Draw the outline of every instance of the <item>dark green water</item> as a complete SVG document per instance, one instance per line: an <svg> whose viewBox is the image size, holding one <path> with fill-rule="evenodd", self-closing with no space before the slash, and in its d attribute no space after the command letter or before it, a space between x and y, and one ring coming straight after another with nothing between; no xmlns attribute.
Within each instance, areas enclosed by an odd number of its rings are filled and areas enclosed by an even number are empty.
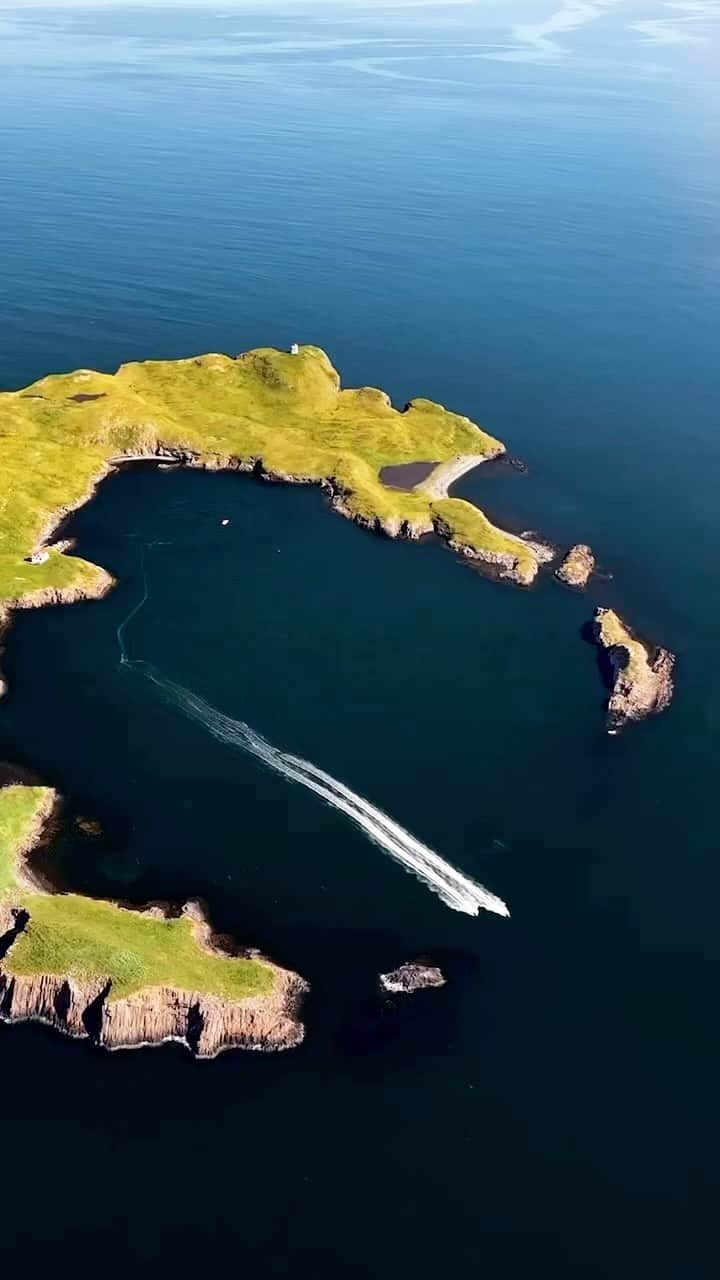
<svg viewBox="0 0 720 1280"><path fill-rule="evenodd" d="M106 1056L37 1027L0 1028L5 1155L0 1252L8 1268L67 1257L117 1270L203 1266L260 1276L417 1277L639 1276L702 1280L714 1274L718 1124L717 738L720 709L718 674L718 199L712 15L692 28L700 44L646 45L629 24L666 11L632 1L563 36L558 56L508 35L509 18L484 6L260 11L31 11L3 15L0 133L7 177L0 190L2 386L18 386L50 369L307 339L326 346L349 382L384 385L398 402L426 393L483 422L529 464L529 474L478 470L458 487L502 522L593 545L610 577L581 598L545 579L529 593L486 581L437 544L403 545L371 537L329 513L319 492L264 486L245 477L134 470L112 479L71 524L81 553L114 571L120 586L106 601L17 617L3 659L11 691L0 707L0 756L33 768L68 797L69 812L99 817L105 839L64 838L55 864L76 889L131 898L204 896L217 923L310 979L306 1045L278 1058L235 1054L201 1065L178 1049ZM143 557L150 596L126 630L128 650L277 744L329 771L509 902L511 920L454 914L337 813L181 717L139 673L120 668L116 629L143 595ZM615 604L641 630L678 653L677 696L669 713L614 740L603 734L603 684L581 628L597 602ZM449 986L404 1003L376 996L376 972L421 953L440 960ZM542 16L518 0L513 21Z"/></svg>

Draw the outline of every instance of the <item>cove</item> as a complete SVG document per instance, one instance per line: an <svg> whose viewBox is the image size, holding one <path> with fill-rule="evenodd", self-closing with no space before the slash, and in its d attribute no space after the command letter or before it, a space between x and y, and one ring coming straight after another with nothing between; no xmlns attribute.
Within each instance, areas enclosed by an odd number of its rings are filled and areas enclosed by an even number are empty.
<svg viewBox="0 0 720 1280"><path fill-rule="evenodd" d="M418 545L384 539L328 517L320 491L272 486L238 475L139 468L109 478L64 532L77 538L77 552L114 573L119 585L105 600L15 615L4 661L10 690L0 709L2 756L32 769L69 799L69 822L51 857L63 883L84 893L130 900L204 898L216 926L298 971L311 982L307 1043L282 1062L218 1063L217 1107L241 1110L245 1139L271 1178L271 1156L292 1135L299 1148L285 1175L302 1177L298 1161L317 1139L313 1115L348 1117L363 1176L389 1197L409 1158L406 1143L379 1175L369 1138L390 1098L402 1131L422 1116L411 1157L421 1167L425 1144L459 1155L447 1131L461 1132L470 1116L491 1152L480 1180L486 1203L500 1204L521 1164L526 1190L583 1110L583 1140L602 1151L605 1133L632 1116L585 1113L588 1089L600 1095L616 1041L632 1046L631 1077L654 1067L660 1047L672 1071L672 1047L650 1016L637 1017L656 979L655 964L644 967L625 919L628 894L642 904L650 927L663 916L653 897L658 862L674 837L658 825L650 847L638 789L649 768L662 796L679 777L669 729L659 721L618 742L607 739L594 653L578 637L590 603L543 580L528 593L486 580L432 541ZM199 732L120 664L116 630L144 595L143 557L149 598L125 629L126 650L294 753L341 777L462 869L513 903L511 921L453 913L314 797ZM441 962L449 986L399 1008L377 994L377 973L418 954ZM192 1086L164 1053L143 1056L142 1080L179 1104ZM19 1052L36 1043L57 1062L64 1052L79 1087L87 1075L74 1045L46 1042L43 1030L12 1027ZM458 1207L440 1191L445 1175L440 1166L422 1172L451 1231ZM141 1116L135 1066L112 1075ZM73 829L72 815L95 817L105 833L95 840ZM527 1157L528 1128L539 1155Z"/></svg>

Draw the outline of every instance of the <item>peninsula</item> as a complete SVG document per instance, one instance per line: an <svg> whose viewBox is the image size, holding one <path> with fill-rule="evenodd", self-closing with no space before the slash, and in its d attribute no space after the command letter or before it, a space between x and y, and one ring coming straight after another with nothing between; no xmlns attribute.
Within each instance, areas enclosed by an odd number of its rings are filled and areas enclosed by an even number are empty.
<svg viewBox="0 0 720 1280"><path fill-rule="evenodd" d="M449 497L449 484L471 467L504 452L504 445L464 417L422 398L397 411L385 393L373 388L341 389L339 375L322 349L306 345L286 352L266 347L234 357L218 354L124 365L114 375L85 370L45 377L26 389L0 394L0 630L8 624L13 610L103 596L114 584L106 569L66 553L70 545L54 539L65 516L89 500L104 477L125 461L167 459L192 467L253 472L265 480L322 485L337 513L392 537L416 538L432 532L500 577L525 586L535 580L544 550L496 527L473 504ZM234 1046L273 1049L297 1045L304 1031L295 1014L305 986L303 980L256 955L234 956L218 946L197 903L178 910L155 906L143 911L70 893L52 893L34 882L26 861L58 800L48 788L14 785L0 789L0 1019L37 1019L111 1049L178 1040L204 1058ZM382 482L384 468L401 468L428 457L435 463L411 489L396 489Z"/></svg>
<svg viewBox="0 0 720 1280"><path fill-rule="evenodd" d="M293 1047L302 1040L304 1029L296 1014L306 985L302 979L255 954L233 956L214 939L200 904L192 903L177 911L158 904L141 911L75 894L50 892L35 882L28 860L58 802L52 789L12 784L0 788L0 1020L9 1021L39 1020L73 1037L89 1039L110 1050L178 1041L200 1058L211 1058L230 1048L275 1050Z"/></svg>
<svg viewBox="0 0 720 1280"><path fill-rule="evenodd" d="M26 389L0 394L0 469L4 488L0 505L0 623L12 608L101 596L113 584L105 569L66 554L64 545L49 543L62 518L88 500L105 474L125 460L166 458L194 467L251 471L268 480L323 485L336 512L393 537L417 538L433 531L492 572L515 583L531 584L540 568L536 551L519 537L495 527L474 504L447 496L448 480L471 466L504 453L504 445L464 417L426 399L415 399L402 411L395 410L385 392L372 388L342 389L339 376L323 350L305 345L294 354L265 347L236 357L214 354L173 361L152 361L123 365L114 375L86 370L45 377ZM381 469L432 457L440 469L409 492L382 483Z"/></svg>
<svg viewBox="0 0 720 1280"><path fill-rule="evenodd" d="M68 553L69 544L56 539L64 518L91 498L104 476L129 461L173 461L191 467L252 472L262 479L323 486L334 512L391 537L416 539L431 532L494 576L526 587L554 552L497 527L473 504L450 496L450 485L470 468L505 453L505 446L470 420L426 399L415 399L399 412L384 392L370 387L344 389L326 353L307 345L285 352L265 347L234 357L220 354L122 365L114 375L86 370L45 377L24 390L0 393L0 632L15 610L103 596L114 583L106 569ZM178 1040L202 1058L232 1047L278 1049L298 1044L304 1032L296 1014L306 983L253 952L240 954L214 938L200 905L139 909L52 890L34 881L28 860L58 801L49 788L16 784L0 787L0 1019L37 1019L111 1049ZM613 725L667 706L672 690L672 655L652 656L613 615L600 609L596 633L615 669L616 683L609 709ZM565 562L562 580L584 586L592 568L592 552L579 544ZM494 910L507 915L505 904L482 890Z"/></svg>

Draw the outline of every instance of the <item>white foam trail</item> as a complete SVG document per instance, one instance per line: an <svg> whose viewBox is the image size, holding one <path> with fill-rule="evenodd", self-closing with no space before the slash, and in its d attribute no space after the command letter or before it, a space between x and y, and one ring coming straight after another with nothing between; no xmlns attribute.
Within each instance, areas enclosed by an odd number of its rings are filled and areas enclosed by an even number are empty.
<svg viewBox="0 0 720 1280"><path fill-rule="evenodd" d="M188 717L202 724L217 740L247 751L290 781L300 784L318 795L330 806L344 813L378 846L415 875L452 909L476 916L481 908L508 917L510 911L501 899L464 874L412 835L381 810L324 771L296 756L280 751L245 723L228 717L186 688L167 679L144 662L131 662L124 656L123 662L142 672Z"/></svg>
<svg viewBox="0 0 720 1280"><path fill-rule="evenodd" d="M133 665L127 654L124 638L126 628L132 620L141 610L147 602L149 595L149 589L145 561L144 548L141 544L141 554L142 572L144 588L142 597L118 626L116 633L120 654L121 665Z"/></svg>

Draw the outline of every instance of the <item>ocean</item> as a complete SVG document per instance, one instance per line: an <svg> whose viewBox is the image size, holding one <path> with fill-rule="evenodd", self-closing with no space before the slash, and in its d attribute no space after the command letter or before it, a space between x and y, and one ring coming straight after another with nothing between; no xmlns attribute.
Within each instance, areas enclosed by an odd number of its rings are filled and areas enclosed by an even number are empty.
<svg viewBox="0 0 720 1280"><path fill-rule="evenodd" d="M487 580L433 539L418 545L378 538L333 515L320 491L264 484L246 476L132 468L111 478L68 526L81 554L111 569L120 583L104 601L16 616L2 660L10 691L0 705L0 756L34 771L66 796L67 827L52 856L61 882L83 892L131 900L205 898L215 924L309 979L304 1046L279 1056L234 1053L200 1064L178 1047L109 1055L36 1026L0 1027L5 1162L0 1256L7 1268L53 1265L61 1255L111 1271L212 1267L260 1276L513 1278L533 1276L702 1280L716 1273L720 945L717 837L720 440L717 5L565 0L396 5L282 0L269 6L0 9L0 387L17 388L51 371L308 341L325 347L348 385L380 385L400 404L419 394L442 401L498 435L528 471L491 467L466 474L455 489L507 527L594 546L602 572L583 597L544 577L529 591ZM328 772L509 904L511 918L456 913L335 809L194 721L122 657L117 634L131 655L277 746ZM668 712L613 739L604 732L604 686L584 629L596 603L615 606L638 631L677 653L676 697ZM425 955L443 967L448 986L406 999L379 995L378 972ZM99 841L72 827L78 814L101 822Z"/></svg>

